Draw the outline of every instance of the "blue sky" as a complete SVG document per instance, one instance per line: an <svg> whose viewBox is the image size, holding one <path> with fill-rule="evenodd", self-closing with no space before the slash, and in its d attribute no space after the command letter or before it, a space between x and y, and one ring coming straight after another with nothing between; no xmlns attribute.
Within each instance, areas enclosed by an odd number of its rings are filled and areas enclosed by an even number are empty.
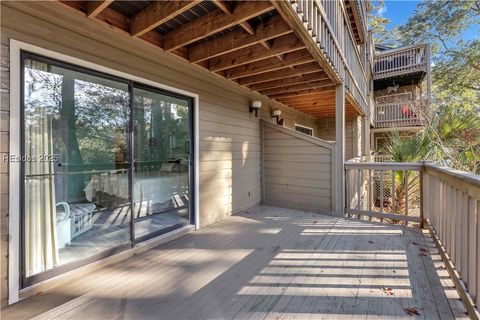
<svg viewBox="0 0 480 320"><path fill-rule="evenodd" d="M413 13L416 8L417 4L421 2L416 0L386 0L384 10L381 14L392 21L386 28L390 29L397 25L405 23L408 19ZM464 32L463 37L464 40L472 40L476 35L477 39L479 37L480 27L477 25L472 27Z"/></svg>

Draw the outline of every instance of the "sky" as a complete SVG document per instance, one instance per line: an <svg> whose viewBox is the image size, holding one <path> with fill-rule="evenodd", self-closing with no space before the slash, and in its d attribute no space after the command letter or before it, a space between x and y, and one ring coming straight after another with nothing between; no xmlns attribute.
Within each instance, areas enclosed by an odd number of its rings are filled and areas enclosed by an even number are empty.
<svg viewBox="0 0 480 320"><path fill-rule="evenodd" d="M416 0L386 0L384 5L383 11L378 13L391 20L391 23L386 28L391 29L397 25L404 24L413 13L416 8L417 4L422 1ZM478 39L480 31L480 27L478 26L472 26L468 31L467 29L461 37L465 40L472 40L476 36Z"/></svg>

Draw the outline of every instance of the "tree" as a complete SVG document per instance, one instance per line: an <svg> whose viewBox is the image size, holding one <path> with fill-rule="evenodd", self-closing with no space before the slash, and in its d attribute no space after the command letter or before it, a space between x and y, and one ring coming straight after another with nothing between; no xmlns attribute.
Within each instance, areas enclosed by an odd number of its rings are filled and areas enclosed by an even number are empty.
<svg viewBox="0 0 480 320"><path fill-rule="evenodd" d="M392 21L382 15L386 7L385 6L384 0L379 0L375 2L373 7L369 14L368 19L368 29L373 32L374 42L375 43L387 45L396 46L397 43L395 35L391 31L387 30L387 25Z"/></svg>
<svg viewBox="0 0 480 320"><path fill-rule="evenodd" d="M401 136L397 130L394 130L390 136L384 148L381 152L390 156L390 160L394 162L418 162L424 159L429 158L432 151L432 144L425 131L409 137L407 136ZM409 194L417 194L419 186L419 175L410 171L393 171L395 183L395 190L392 190L392 196L395 200L395 205L391 211L399 214L405 212L405 204L406 186L409 185Z"/></svg>
<svg viewBox="0 0 480 320"><path fill-rule="evenodd" d="M480 2L476 0L458 0L442 1L426 0L418 4L414 13L405 24L395 28L396 40L401 45L407 45L417 43L430 43L432 54L432 95L431 116L426 129L427 136L432 142L430 155L433 160L446 160L446 163L455 168L480 174L480 43L478 39L466 40L462 38L463 34L474 26L478 26L480 19Z"/></svg>

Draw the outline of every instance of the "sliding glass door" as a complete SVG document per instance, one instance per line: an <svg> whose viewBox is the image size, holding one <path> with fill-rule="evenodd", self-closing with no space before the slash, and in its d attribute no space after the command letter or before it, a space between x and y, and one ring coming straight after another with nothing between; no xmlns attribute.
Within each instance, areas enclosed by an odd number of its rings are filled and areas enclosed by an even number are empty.
<svg viewBox="0 0 480 320"><path fill-rule="evenodd" d="M133 82L22 52L23 74L22 88L23 126L22 130L23 150L21 158L23 177L22 196L22 261L23 286L29 285L132 246L138 242L192 223L190 201L192 141L192 108L190 99L140 85Z"/></svg>
<svg viewBox="0 0 480 320"><path fill-rule="evenodd" d="M133 179L134 227L136 239L142 239L151 237L190 223L189 199L190 165L190 100L142 88L134 88L134 166Z"/></svg>

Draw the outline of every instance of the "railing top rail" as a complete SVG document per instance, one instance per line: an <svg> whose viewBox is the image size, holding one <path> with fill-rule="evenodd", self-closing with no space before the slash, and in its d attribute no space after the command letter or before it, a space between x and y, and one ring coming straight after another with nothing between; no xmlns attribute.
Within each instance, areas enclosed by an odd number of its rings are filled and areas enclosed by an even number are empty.
<svg viewBox="0 0 480 320"><path fill-rule="evenodd" d="M421 171L423 167L423 163L412 163L390 162L348 162L348 160L345 164L345 169L361 169L366 170L370 169L375 170L389 170L404 171L402 170L409 171Z"/></svg>
<svg viewBox="0 0 480 320"><path fill-rule="evenodd" d="M447 175L464 183L470 184L476 187L480 188L480 176L474 174L461 171L446 167L441 167L437 165L431 164L424 164L424 165L427 170L436 171Z"/></svg>
<svg viewBox="0 0 480 320"><path fill-rule="evenodd" d="M402 52L403 51L407 51L419 48L427 48L428 44L413 44L415 45L404 46L387 50L378 52L375 52L375 58L394 53Z"/></svg>

